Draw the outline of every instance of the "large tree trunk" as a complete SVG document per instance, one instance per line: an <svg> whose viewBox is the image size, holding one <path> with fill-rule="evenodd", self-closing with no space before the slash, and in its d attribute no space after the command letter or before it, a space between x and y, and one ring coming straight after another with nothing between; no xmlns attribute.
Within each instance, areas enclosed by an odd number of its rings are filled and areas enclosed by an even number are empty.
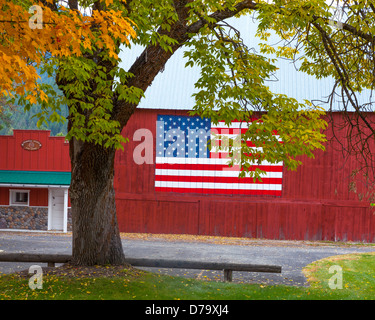
<svg viewBox="0 0 375 320"><path fill-rule="evenodd" d="M76 265L92 265L115 264L123 264L125 259L118 227L116 214L115 193L113 184L114 172L114 164L115 150L90 143L84 143L73 138L70 143L70 155L72 167L72 176L70 188L70 194L72 209L73 247L73 258L72 263Z"/></svg>
<svg viewBox="0 0 375 320"><path fill-rule="evenodd" d="M86 143L73 138L70 142L70 155L72 167L72 177L70 189L70 195L72 207L73 237L73 263L79 265L110 264L123 264L125 260L118 228L116 213L115 194L113 183L115 150L110 148L106 149L98 144ZM198 32L207 23L204 19L187 26L186 21L189 11L187 4L191 0L175 0L175 9L180 19L173 25L169 31L162 29L158 30L161 35L165 34L176 40L176 44L172 45L171 51L162 49L159 45L149 45L128 71L134 75L124 85L137 87L145 91L175 51L183 45L193 34ZM118 121L121 128L125 126L138 105L129 102L125 99L121 100L114 96L113 103L112 120ZM246 8L251 9L256 5L249 0L236 4L236 10L224 10L213 13L211 17L219 21L230 17ZM57 82L62 91L64 83L60 83L57 76ZM69 121L68 131L71 125Z"/></svg>

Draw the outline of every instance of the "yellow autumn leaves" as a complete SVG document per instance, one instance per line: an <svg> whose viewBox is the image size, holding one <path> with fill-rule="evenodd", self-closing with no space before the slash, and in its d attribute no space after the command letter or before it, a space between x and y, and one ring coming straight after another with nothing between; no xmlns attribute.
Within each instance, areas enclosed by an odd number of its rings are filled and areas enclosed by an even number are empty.
<svg viewBox="0 0 375 320"><path fill-rule="evenodd" d="M99 11L94 9L91 16L83 14L79 11L70 9L60 6L57 10L53 10L40 2L34 1L34 5L39 6L42 16L37 17L33 10L17 3L18 1L0 0L0 23L2 32L0 32L0 79L0 96L10 96L28 93L27 98L31 103L36 102L37 95L42 101L48 98L38 87L38 82L39 77L36 69L40 66L44 56L49 53L52 57L82 56L82 49L89 49L94 46L108 50L109 57L118 59L115 42L129 44L129 38L136 36L129 19L122 16L120 12L108 9ZM30 25L34 23L36 18L40 18L41 28L31 28ZM105 0L106 7L111 4L113 0ZM47 1L52 4L52 0Z"/></svg>

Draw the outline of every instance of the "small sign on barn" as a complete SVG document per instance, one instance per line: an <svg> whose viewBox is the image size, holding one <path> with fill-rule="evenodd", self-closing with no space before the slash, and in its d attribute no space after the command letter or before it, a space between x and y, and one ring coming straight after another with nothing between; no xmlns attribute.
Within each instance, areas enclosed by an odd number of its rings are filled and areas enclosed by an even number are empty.
<svg viewBox="0 0 375 320"><path fill-rule="evenodd" d="M21 145L23 149L27 150L28 151L35 151L39 150L42 146L40 142L37 140L24 140Z"/></svg>

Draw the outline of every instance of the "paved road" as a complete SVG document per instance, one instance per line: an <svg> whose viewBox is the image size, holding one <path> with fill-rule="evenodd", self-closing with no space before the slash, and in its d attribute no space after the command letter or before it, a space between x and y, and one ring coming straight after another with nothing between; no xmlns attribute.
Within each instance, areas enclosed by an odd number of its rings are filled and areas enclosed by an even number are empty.
<svg viewBox="0 0 375 320"><path fill-rule="evenodd" d="M129 238L125 236L122 241L126 257L132 258L155 258L176 259L180 258L193 260L214 261L223 261L244 263L282 265L282 274L233 272L233 281L238 282L272 284L281 284L303 286L308 284L302 272L302 268L314 261L330 256L350 253L375 251L375 246L369 245L350 245L319 243L299 241L273 241L245 239L241 242L234 244L229 239L227 243L221 238L220 243L196 241L196 237L191 240L168 240L161 238L137 239L133 236ZM30 233L26 232L20 233L0 231L0 252L55 253L72 254L71 234ZM222 272L216 271L187 270L146 268L150 271L203 279L205 278L222 279ZM10 263L0 262L0 273L7 273L23 270L36 263Z"/></svg>

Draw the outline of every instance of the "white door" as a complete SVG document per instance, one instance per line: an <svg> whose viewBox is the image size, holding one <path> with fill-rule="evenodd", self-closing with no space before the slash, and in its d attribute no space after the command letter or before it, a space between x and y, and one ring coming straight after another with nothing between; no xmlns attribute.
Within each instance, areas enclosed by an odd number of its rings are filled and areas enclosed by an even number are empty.
<svg viewBox="0 0 375 320"><path fill-rule="evenodd" d="M53 230L66 231L66 219L65 214L67 205L65 197L67 190L58 188L54 189L50 188L49 191L49 218L48 225L49 225L48 229Z"/></svg>

